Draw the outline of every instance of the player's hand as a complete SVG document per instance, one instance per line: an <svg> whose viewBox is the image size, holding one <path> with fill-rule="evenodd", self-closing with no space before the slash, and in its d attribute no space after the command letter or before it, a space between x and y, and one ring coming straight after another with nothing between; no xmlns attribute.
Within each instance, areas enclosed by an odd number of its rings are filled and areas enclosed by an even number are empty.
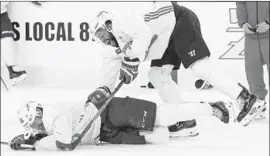
<svg viewBox="0 0 270 156"><path fill-rule="evenodd" d="M25 144L25 142L24 135L22 134L20 135L19 135L15 137L11 140L10 145L11 149L16 150L20 150L20 146L21 144Z"/></svg>
<svg viewBox="0 0 270 156"><path fill-rule="evenodd" d="M259 27L257 29L257 33L264 33L269 30L269 23L268 25L265 21L263 22L262 22L256 26Z"/></svg>
<svg viewBox="0 0 270 156"><path fill-rule="evenodd" d="M248 23L244 23L246 24L243 24L242 28L243 28L245 33L249 34L253 34L256 32L254 32L249 29L253 27Z"/></svg>
<svg viewBox="0 0 270 156"><path fill-rule="evenodd" d="M139 64L140 62L138 58L133 59L127 58L129 57L124 57L124 61L123 59L122 64L120 71L120 75L119 79L121 80L124 79L124 83L127 84L131 83L137 76L138 74L138 70Z"/></svg>
<svg viewBox="0 0 270 156"><path fill-rule="evenodd" d="M44 133L40 133L38 134L34 135L36 136L31 136L27 139L24 138L24 134L19 135L15 137L11 140L10 145L11 149L16 150L27 150L25 149L31 150L35 150L35 148L33 147L21 147L22 144L33 145L34 145L35 142L42 139L43 138L48 136L49 135Z"/></svg>
<svg viewBox="0 0 270 156"><path fill-rule="evenodd" d="M109 88L105 86L101 87L98 88L88 96L86 103L90 102L97 106L98 105L99 105L105 102L107 99L111 94L111 93Z"/></svg>

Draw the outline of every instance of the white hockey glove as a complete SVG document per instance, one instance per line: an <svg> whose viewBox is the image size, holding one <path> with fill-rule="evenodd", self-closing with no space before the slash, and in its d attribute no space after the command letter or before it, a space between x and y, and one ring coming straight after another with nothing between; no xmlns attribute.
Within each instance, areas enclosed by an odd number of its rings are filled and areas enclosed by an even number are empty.
<svg viewBox="0 0 270 156"><path fill-rule="evenodd" d="M124 61L123 59L122 64L120 71L120 75L119 79L121 80L124 79L124 83L127 84L131 83L137 76L138 74L138 70L139 64L140 62L138 58L133 59L127 58L129 57L124 57Z"/></svg>
<svg viewBox="0 0 270 156"><path fill-rule="evenodd" d="M97 106L98 106L104 103L111 94L110 89L108 87L104 86L102 87L100 87L98 88L88 96L86 103L90 102Z"/></svg>

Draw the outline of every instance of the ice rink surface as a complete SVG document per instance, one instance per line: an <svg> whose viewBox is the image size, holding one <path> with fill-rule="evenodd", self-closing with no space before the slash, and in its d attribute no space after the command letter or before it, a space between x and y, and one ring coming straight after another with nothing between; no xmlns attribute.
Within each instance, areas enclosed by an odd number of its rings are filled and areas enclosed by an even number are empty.
<svg viewBox="0 0 270 156"><path fill-rule="evenodd" d="M224 124L214 117L209 117L197 120L200 135L193 138L184 138L176 140L171 140L168 144L152 145L111 145L105 144L102 146L78 146L75 150L70 152L42 151L13 151L7 146L1 145L1 156L41 156L45 155L56 156L67 156L71 155L82 156L109 156L113 155L122 156L138 156L159 155L200 156L269 156L269 115L267 119L263 121L256 121L251 126L246 128L234 123L227 125ZM66 107L71 106L72 103L84 103L88 95L93 90L77 88L40 88L17 88L12 90L11 92L1 91L1 141L8 141L18 134L22 133L22 129L16 119L16 109L23 101L34 100L44 103L53 104L62 107ZM223 100L227 100L227 98L216 90L204 91L199 91L194 89L182 91L183 98L187 101L201 101L206 100L210 101ZM138 88L133 88L131 89L125 86L117 93L117 96L128 96L160 102L160 100L155 90Z"/></svg>

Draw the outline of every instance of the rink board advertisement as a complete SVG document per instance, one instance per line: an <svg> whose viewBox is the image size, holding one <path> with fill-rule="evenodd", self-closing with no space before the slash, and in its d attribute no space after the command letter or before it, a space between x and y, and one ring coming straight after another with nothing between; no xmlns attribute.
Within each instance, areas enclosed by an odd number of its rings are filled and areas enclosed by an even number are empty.
<svg viewBox="0 0 270 156"><path fill-rule="evenodd" d="M96 87L98 82L100 72L99 68L101 61L99 52L101 47L97 44L93 42L90 33L90 22L98 12L105 8L113 12L117 15L122 13L116 8L124 8L120 11L143 11L149 7L149 2L67 2L46 2L40 7L27 2L13 2L10 6L9 14L12 21L15 33L17 61L28 71L29 75L28 83L34 84L58 86L91 86ZM235 74L241 81L245 81L243 54L244 52L244 38L242 30L238 28L235 9L236 5L234 2L184 2L179 4L190 8L198 15L201 24L203 36L211 51L212 59L220 64L219 66ZM148 81L147 74L149 67L149 61L140 66L140 73L137 80L132 84L137 86ZM186 80L195 79L191 73L182 68L179 73L179 84ZM206 10L205 8L212 8Z"/></svg>

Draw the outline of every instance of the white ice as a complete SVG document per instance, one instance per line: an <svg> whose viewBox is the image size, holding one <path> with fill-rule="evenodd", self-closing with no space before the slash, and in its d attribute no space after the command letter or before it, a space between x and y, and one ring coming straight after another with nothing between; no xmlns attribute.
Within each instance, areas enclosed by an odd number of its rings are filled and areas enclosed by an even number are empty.
<svg viewBox="0 0 270 156"><path fill-rule="evenodd" d="M265 156L269 156L269 116L266 120L254 122L251 126L246 128L234 123L227 125L224 124L214 117L208 117L203 119L197 120L200 133L199 137L189 138L185 138L171 141L167 144L153 145L110 145L106 144L102 146L79 146L74 151L68 152L20 151L13 151L7 146L1 145L1 155L4 156L35 156L40 156L50 154L50 156L66 156L70 155L85 156L108 156L115 155L119 156L124 155L145 156L152 155L168 155L191 156L201 156L199 155L212 156ZM45 103L55 104L64 107L68 106L74 102L84 102L88 94L92 91L91 89L69 88L16 88L10 92L2 91L1 94L1 141L9 141L16 135L20 134L22 131L15 117L17 108L21 102L29 100L35 100ZM186 101L199 101L206 100L210 101L221 100L227 100L225 96L214 90L208 91L186 90L181 92ZM125 86L116 94L119 96L123 96L127 95L133 97L142 98L158 102L160 100L154 90L149 89L135 88L131 89Z"/></svg>

